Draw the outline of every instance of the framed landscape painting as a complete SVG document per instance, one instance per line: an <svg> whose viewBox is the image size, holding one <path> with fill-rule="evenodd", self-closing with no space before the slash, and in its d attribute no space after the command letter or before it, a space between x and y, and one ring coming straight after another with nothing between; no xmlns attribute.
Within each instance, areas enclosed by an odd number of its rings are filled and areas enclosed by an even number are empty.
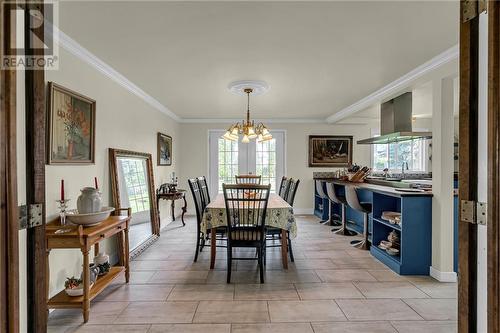
<svg viewBox="0 0 500 333"><path fill-rule="evenodd" d="M352 164L352 154L353 136L333 136L311 135L309 137L309 167L347 167Z"/></svg>
<svg viewBox="0 0 500 333"><path fill-rule="evenodd" d="M49 129L48 133L49 137L48 158L48 164L93 164L95 151L95 130L96 102L92 99L63 87L52 82L49 82L49 102L48 121Z"/></svg>
<svg viewBox="0 0 500 333"><path fill-rule="evenodd" d="M157 138L157 165L160 166L168 166L172 165L172 139L170 136L160 133L158 133Z"/></svg>

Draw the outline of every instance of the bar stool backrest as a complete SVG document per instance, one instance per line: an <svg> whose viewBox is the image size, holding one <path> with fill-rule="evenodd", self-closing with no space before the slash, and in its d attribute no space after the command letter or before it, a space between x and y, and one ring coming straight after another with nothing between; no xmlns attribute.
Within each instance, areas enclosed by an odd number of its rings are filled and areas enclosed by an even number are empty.
<svg viewBox="0 0 500 333"><path fill-rule="evenodd" d="M371 213L371 209L368 209L367 205L363 205L359 200L356 187L351 185L346 185L345 188L345 192L348 205L352 208L361 212L367 213Z"/></svg>
<svg viewBox="0 0 500 333"><path fill-rule="evenodd" d="M326 185L327 193L329 200L336 203L341 204L343 203L337 196L335 192L335 188L333 183L329 182L327 182Z"/></svg>
<svg viewBox="0 0 500 333"><path fill-rule="evenodd" d="M324 199L328 199L328 198L324 191L323 186L323 181L319 180L316 180L315 182L316 190L319 196Z"/></svg>

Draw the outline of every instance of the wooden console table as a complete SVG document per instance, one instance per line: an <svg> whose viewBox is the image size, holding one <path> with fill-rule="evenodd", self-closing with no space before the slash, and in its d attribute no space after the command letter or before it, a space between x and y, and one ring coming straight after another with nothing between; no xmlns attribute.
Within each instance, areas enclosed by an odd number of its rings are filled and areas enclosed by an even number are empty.
<svg viewBox="0 0 500 333"><path fill-rule="evenodd" d="M182 208L182 212L181 219L183 226L185 226L184 217L185 212L186 214L187 208L187 202L185 196L186 191L181 189L179 189L175 192L163 192L157 191L157 195L156 193L157 198L158 216L159 222L160 220L159 202L161 199L166 200L171 200L171 212L172 220L175 221L175 200L180 200L181 198L184 202L184 206Z"/></svg>
<svg viewBox="0 0 500 333"><path fill-rule="evenodd" d="M52 249L67 249L76 248L81 250L83 257L83 276L84 292L83 296L69 297L64 289L48 300L47 309L58 308L82 308L84 321L85 323L89 320L90 301L103 291L110 283L123 273L125 273L125 279L127 284L129 280L130 271L129 266L129 239L128 235L131 216L131 209L124 208L117 211L128 211L127 216L111 216L106 220L95 226L91 226L87 227L72 225L61 226L58 219L47 224L46 229L47 253L47 294L49 291L48 285L49 279L49 254ZM89 253L92 246L94 246L94 252L96 256L99 251L99 242L115 235L118 236L120 259L118 266L113 266L107 274L99 277L90 289ZM70 231L62 233L55 233L62 228Z"/></svg>

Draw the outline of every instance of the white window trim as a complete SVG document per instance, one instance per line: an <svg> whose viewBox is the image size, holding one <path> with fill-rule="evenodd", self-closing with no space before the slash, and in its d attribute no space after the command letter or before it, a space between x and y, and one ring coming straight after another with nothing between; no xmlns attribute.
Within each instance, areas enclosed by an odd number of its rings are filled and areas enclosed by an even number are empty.
<svg viewBox="0 0 500 333"><path fill-rule="evenodd" d="M226 131L225 129L209 129L207 132L207 146L206 144L207 158L206 171L208 186L209 184L210 195L212 196L216 193L212 193L212 189L215 188L214 179L212 179L210 171L211 171L211 164L216 163L210 153L211 137L219 137L223 135ZM283 129L270 129L271 134L277 133L281 133L283 137L282 167L283 171L282 175L277 174L277 183L276 187L277 191L281 180L281 176L287 176L287 130Z"/></svg>
<svg viewBox="0 0 500 333"><path fill-rule="evenodd" d="M424 171L405 170L405 173L410 174L418 174L427 173L431 172L429 164L429 147L427 143L424 147ZM374 153L375 145L373 144L370 148L370 168L372 168L374 172L382 172L382 170L377 170L373 169L374 161ZM372 137L380 135L380 130L373 128L370 131ZM389 169L389 172L394 173L401 173L402 170L400 166L399 168ZM423 132L427 132L430 130L423 128L418 128L413 131Z"/></svg>

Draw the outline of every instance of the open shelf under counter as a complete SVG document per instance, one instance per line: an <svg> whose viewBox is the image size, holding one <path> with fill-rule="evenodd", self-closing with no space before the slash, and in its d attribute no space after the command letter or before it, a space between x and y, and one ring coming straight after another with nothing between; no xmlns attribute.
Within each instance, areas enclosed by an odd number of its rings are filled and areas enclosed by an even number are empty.
<svg viewBox="0 0 500 333"><path fill-rule="evenodd" d="M375 223L380 223L385 225L396 230L401 231L401 226L398 224L392 224L388 221L383 219L380 217L374 217L373 219Z"/></svg>
<svg viewBox="0 0 500 333"><path fill-rule="evenodd" d="M375 192L373 195L373 224L372 229L373 237L373 241L370 253L398 274L405 275L429 275L429 270L431 265L432 251L432 196L393 196L389 193L381 193ZM385 251L377 247L382 240L387 240L388 235L394 230L400 239L400 251L399 256L391 256ZM401 225L392 224L380 217L383 211L392 211L401 213Z"/></svg>

